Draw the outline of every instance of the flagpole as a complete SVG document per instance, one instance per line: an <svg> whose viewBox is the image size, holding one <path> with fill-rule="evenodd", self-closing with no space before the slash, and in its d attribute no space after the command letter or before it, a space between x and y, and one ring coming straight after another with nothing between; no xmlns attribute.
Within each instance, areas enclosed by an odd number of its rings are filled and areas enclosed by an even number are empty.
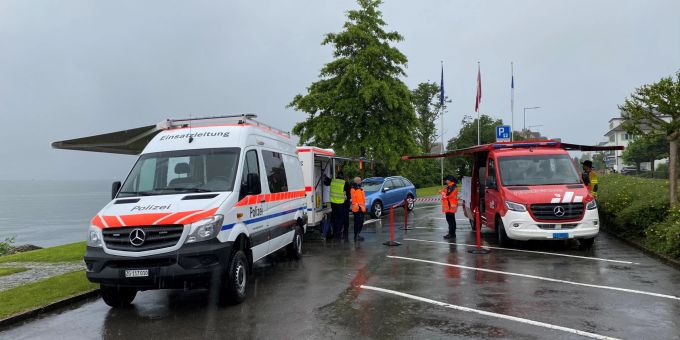
<svg viewBox="0 0 680 340"><path fill-rule="evenodd" d="M511 62L511 141L514 141L514 64L515 63Z"/></svg>
<svg viewBox="0 0 680 340"><path fill-rule="evenodd" d="M481 103L481 98L480 94L481 83L480 66L480 62L478 62L478 107ZM478 145L481 145L481 141L480 124L480 113L477 106L478 122Z"/></svg>
<svg viewBox="0 0 680 340"><path fill-rule="evenodd" d="M440 94L440 128L441 148L441 152L443 155L446 151L446 148L444 144L444 128L443 119L444 109L443 105L444 101L444 92L443 69L443 59L441 62L441 82L440 87L441 85ZM444 158L441 156L440 161L441 178L442 186L444 183Z"/></svg>

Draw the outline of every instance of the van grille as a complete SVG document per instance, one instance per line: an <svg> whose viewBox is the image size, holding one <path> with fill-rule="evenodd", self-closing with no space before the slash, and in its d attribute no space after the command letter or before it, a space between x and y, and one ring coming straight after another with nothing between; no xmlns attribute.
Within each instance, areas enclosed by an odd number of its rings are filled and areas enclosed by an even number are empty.
<svg viewBox="0 0 680 340"><path fill-rule="evenodd" d="M103 229L103 239L108 249L114 250L135 252L153 250L175 246L178 242L182 234L184 227L183 225L164 225L162 226L144 226L113 228L109 228ZM141 229L144 233L144 240L141 244L137 246L132 243L130 238L130 234L137 229Z"/></svg>
<svg viewBox="0 0 680 340"><path fill-rule="evenodd" d="M565 220L576 220L581 218L584 212L584 203L555 203L553 204L533 204L530 206L533 216L538 220L548 220L552 221ZM561 211L558 207L561 207L563 211L563 215L556 214L556 210Z"/></svg>

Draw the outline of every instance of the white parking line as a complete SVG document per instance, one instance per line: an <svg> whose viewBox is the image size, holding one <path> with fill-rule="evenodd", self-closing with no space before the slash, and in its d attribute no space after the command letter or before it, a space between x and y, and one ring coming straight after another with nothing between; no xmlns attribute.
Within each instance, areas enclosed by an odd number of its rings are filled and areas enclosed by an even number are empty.
<svg viewBox="0 0 680 340"><path fill-rule="evenodd" d="M372 223L379 221L382 221L379 219L371 219L366 221L365 220L364 225Z"/></svg>
<svg viewBox="0 0 680 340"><path fill-rule="evenodd" d="M598 334L560 326L533 320L521 318L513 316L491 312L480 310L433 300L418 296L382 288L365 285L361 285L360 288L395 295L418 301L424 302L443 307L461 311L475 313L486 316L509 320L531 325L570 333L586 337L597 339L618 339Z"/></svg>
<svg viewBox="0 0 680 340"><path fill-rule="evenodd" d="M531 275L518 273L500 271L452 264L433 261L420 259L397 256L393 256L387 255L388 258L407 260L410 261L427 263L464 269L486 272L534 279L553 282L596 288L612 290L658 297L676 300L680 301L680 297L657 293L636 290L630 289L584 283L556 279L545 277Z"/></svg>
<svg viewBox="0 0 680 340"><path fill-rule="evenodd" d="M567 257L583 259L600 261L617 263L626 264L631 264L638 265L639 263L629 261L606 259L602 258L581 256L565 254L547 252L535 251L516 249L496 247L488 246L484 246L484 248L495 249L499 250L520 252L541 254L548 255ZM404 238L405 241L414 241L423 242L444 244L457 245L468 247L476 247L476 245L457 243L437 241L408 238Z"/></svg>
<svg viewBox="0 0 680 340"><path fill-rule="evenodd" d="M441 217L431 217L431 219L444 220L447 218ZM469 219L456 219L456 221L470 222L469 221Z"/></svg>

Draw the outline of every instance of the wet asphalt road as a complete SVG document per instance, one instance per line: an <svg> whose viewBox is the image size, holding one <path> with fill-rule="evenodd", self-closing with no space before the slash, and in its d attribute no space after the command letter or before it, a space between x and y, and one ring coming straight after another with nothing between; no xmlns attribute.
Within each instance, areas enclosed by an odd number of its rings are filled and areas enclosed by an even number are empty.
<svg viewBox="0 0 680 340"><path fill-rule="evenodd" d="M494 249L487 255L471 255L463 244L474 244L474 237L466 221L460 216L457 245L443 243L446 222L437 207L419 207L409 216L409 224L416 229L403 231L403 214L396 213L396 235L402 246L389 248L381 244L389 236L388 219L383 219L381 228L367 226L363 243L325 242L309 235L304 243L304 258L298 262L289 260L279 253L258 263L252 276L248 300L239 306L217 307L210 303L207 291L152 291L139 293L130 309L112 310L99 299L84 302L0 332L1 339L116 339L257 338L261 339L354 338L412 338L416 339L459 338L579 339L578 331L624 339L680 339L680 272L605 234L600 234L592 251L578 251L573 242L535 242L514 246L527 252ZM487 229L484 234L484 244L497 246L493 236ZM538 252L585 256L589 259L543 254ZM496 313L483 315L475 311ZM494 271L478 271L475 267ZM549 325L564 327L556 330ZM462 310L456 306L474 309Z"/></svg>

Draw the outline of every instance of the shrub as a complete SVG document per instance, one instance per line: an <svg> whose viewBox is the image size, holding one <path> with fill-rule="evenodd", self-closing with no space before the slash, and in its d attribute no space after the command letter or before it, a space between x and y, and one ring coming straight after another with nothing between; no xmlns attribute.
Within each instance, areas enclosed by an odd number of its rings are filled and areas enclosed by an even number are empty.
<svg viewBox="0 0 680 340"><path fill-rule="evenodd" d="M654 224L646 230L647 242L649 247L661 253L674 257L680 257L680 206L677 206L670 210L668 216L664 221Z"/></svg>
<svg viewBox="0 0 680 340"><path fill-rule="evenodd" d="M665 220L668 213L669 206L669 202L668 198L664 196L655 195L650 197L640 198L635 199L631 204L624 208L615 216L612 228L625 236L644 236L644 230L651 225Z"/></svg>
<svg viewBox="0 0 680 340"><path fill-rule="evenodd" d="M0 241L0 256L8 254L13 248L12 244L14 243L15 237L13 236L11 237L7 237L3 240L5 241Z"/></svg>

